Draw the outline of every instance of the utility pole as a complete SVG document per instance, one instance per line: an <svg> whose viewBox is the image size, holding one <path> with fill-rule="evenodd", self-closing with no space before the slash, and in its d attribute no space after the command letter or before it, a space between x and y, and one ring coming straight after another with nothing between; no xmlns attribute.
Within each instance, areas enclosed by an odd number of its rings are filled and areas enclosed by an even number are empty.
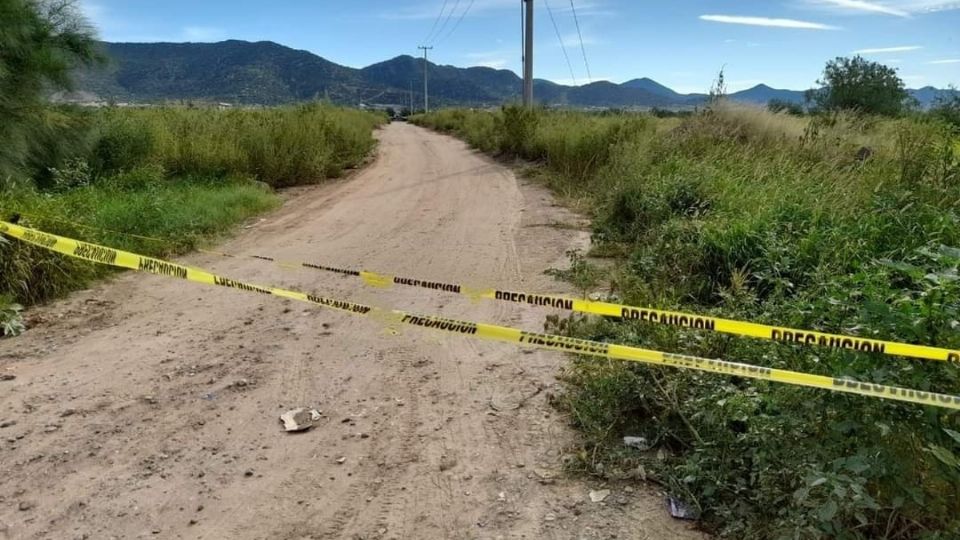
<svg viewBox="0 0 960 540"><path fill-rule="evenodd" d="M433 49L433 46L419 46L418 48L424 51L424 62L423 66L424 70L424 112L429 114L428 86L428 51Z"/></svg>
<svg viewBox="0 0 960 540"><path fill-rule="evenodd" d="M414 105L413 100L413 80L409 80L409 108L410 114L413 114L413 109Z"/></svg>
<svg viewBox="0 0 960 540"><path fill-rule="evenodd" d="M524 71L523 90L523 105L527 107L533 107L533 51L534 29L534 0L522 0L525 5L524 47L523 64Z"/></svg>

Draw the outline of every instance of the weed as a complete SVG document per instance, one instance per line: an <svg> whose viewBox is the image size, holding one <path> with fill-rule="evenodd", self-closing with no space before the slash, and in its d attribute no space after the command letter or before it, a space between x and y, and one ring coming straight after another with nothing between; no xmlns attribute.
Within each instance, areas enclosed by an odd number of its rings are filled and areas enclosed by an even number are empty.
<svg viewBox="0 0 960 540"><path fill-rule="evenodd" d="M802 117L733 105L719 96L707 111L681 118L654 118L641 115L539 111L522 157L538 161L547 184L562 194L585 202L594 219L594 251L621 256L611 275L594 272L582 258L573 258L570 270L554 273L584 290L586 284L611 279L626 302L754 321L951 348L960 348L960 181L960 160L955 132L935 118L880 119L841 113ZM556 400L584 435L576 469L605 477L652 477L701 510L704 527L727 538L950 538L960 536L960 416L940 410L700 373L577 358L564 371L565 393ZM655 325L598 318L573 318L548 321L554 331L586 338L952 394L960 393L960 366L917 361L827 349L813 349ZM487 134L473 129L504 113L442 111L446 127L481 148L502 144L504 133ZM657 444L654 452L636 453L622 447L623 435L641 435ZM416 121L429 127L438 117L432 114Z"/></svg>

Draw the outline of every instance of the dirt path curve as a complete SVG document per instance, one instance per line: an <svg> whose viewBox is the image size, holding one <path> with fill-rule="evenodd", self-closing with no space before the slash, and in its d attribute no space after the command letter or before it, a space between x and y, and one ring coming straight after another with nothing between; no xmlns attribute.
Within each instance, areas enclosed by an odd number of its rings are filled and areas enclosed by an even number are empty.
<svg viewBox="0 0 960 540"><path fill-rule="evenodd" d="M393 336L378 322L279 299L130 273L29 314L42 323L19 339L0 341L0 373L17 376L0 386L0 538L240 538L244 539L357 538L696 538L686 525L666 517L660 497L650 492L616 487L605 503L591 503L586 495L601 484L560 477L562 455L574 440L563 419L546 402L563 355L409 329ZM510 171L466 148L461 142L402 123L382 129L378 161L350 180L299 192L277 211L222 246L225 251L391 271L417 277L560 292L563 286L543 276L543 269L564 264L564 250L586 242L584 234L546 225L578 219L555 205L542 189L519 182ZM231 277L390 307L539 329L546 311L410 290L371 291L353 279L305 270L286 270L262 261L195 255L185 261ZM312 432L283 434L277 418L284 409L306 405L322 410L325 418Z"/></svg>

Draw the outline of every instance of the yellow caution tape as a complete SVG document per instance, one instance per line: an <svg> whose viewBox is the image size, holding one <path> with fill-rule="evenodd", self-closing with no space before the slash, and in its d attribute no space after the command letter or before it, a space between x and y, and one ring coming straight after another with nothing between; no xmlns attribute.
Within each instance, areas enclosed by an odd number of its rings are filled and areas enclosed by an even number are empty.
<svg viewBox="0 0 960 540"><path fill-rule="evenodd" d="M313 263L281 261L269 256L251 255L252 258L275 263L286 269L302 267L361 278L367 285L383 289L395 285L421 288L479 298L547 307L569 311L689 328L795 344L816 346L939 361L960 362L960 351L936 347L791 328L681 312L595 301L583 300L561 296L510 291L490 288L474 289L463 285L416 278L409 278L363 270L355 270ZM103 229L108 232L161 242L165 240ZM47 218L81 227L93 229L98 228L55 218ZM200 250L205 253L231 258L236 256L216 251Z"/></svg>
<svg viewBox="0 0 960 540"><path fill-rule="evenodd" d="M782 383L960 410L960 396L935 393L832 377L662 352L626 346L526 331L514 328L415 314L397 310L387 310L350 302L331 299L289 290L250 284L216 275L207 271L46 233L0 221L0 233L61 254L97 263L142 271L175 278L311 303L358 315L366 315L396 323L483 339L592 356L703 371Z"/></svg>

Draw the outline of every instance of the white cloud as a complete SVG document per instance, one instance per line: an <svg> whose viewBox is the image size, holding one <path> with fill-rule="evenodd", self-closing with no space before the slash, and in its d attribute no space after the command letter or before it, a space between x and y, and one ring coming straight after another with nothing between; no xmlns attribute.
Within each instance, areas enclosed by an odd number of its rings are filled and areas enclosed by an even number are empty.
<svg viewBox="0 0 960 540"><path fill-rule="evenodd" d="M889 0L883 3L889 6L906 11L910 13L924 13L953 10L960 9L960 1L952 0Z"/></svg>
<svg viewBox="0 0 960 540"><path fill-rule="evenodd" d="M583 86L587 84L587 81L583 79L578 79L575 81L570 78L549 78L549 80L555 83L567 86ZM611 79L611 77L602 76L600 77L594 76L591 83L604 82L609 82Z"/></svg>
<svg viewBox="0 0 960 540"><path fill-rule="evenodd" d="M883 62L881 63L888 64L901 64L903 61L900 59L886 59L881 61Z"/></svg>
<svg viewBox="0 0 960 540"><path fill-rule="evenodd" d="M432 0L412 6L402 7L379 13L379 18L398 20L431 20L437 18L446 3L448 8L444 11L444 17L453 7L457 7L455 17L459 17L466 8L466 1L458 8L455 3ZM466 17L477 16L499 11L510 11L515 12L518 8L516 0L475 0ZM576 12L579 17L604 16L616 14L606 6L604 2L598 0L592 1L581 1L576 3ZM568 2L558 2L557 5L550 5L557 14L572 11Z"/></svg>
<svg viewBox="0 0 960 540"><path fill-rule="evenodd" d="M930 61L926 63L936 65L945 64L955 64L960 63L960 58L955 58L957 59L945 59Z"/></svg>
<svg viewBox="0 0 960 540"><path fill-rule="evenodd" d="M580 48L580 41L579 36L575 33L573 33L562 37L563 46L569 48ZM584 34L583 37L583 43L585 46L598 44L600 42L590 35ZM560 42L554 39L555 45L556 47L560 47Z"/></svg>
<svg viewBox="0 0 960 540"><path fill-rule="evenodd" d="M510 66L509 54L513 51L497 50L491 50L489 51L482 51L467 53L462 56L468 59L469 65L488 67L496 69L502 69Z"/></svg>
<svg viewBox="0 0 960 540"><path fill-rule="evenodd" d="M791 19L745 16L713 15L701 15L699 19L707 21L731 24L736 24L756 26L786 28L820 30L838 30L838 27L812 22Z"/></svg>
<svg viewBox="0 0 960 540"><path fill-rule="evenodd" d="M897 46L893 47L873 48L868 48L852 51L853 54L874 54L896 52L907 52L922 49L922 46Z"/></svg>
<svg viewBox="0 0 960 540"><path fill-rule="evenodd" d="M910 12L892 6L879 3L860 0L813 0L820 4L826 4L844 10L878 13L902 17L910 17Z"/></svg>
<svg viewBox="0 0 960 540"><path fill-rule="evenodd" d="M873 13L893 15L906 18L912 15L951 10L960 9L960 1L954 0L801 0L807 6L819 7L843 13Z"/></svg>
<svg viewBox="0 0 960 540"><path fill-rule="evenodd" d="M182 29L182 38L187 41L196 42L202 42L217 41L221 40L226 36L226 32L222 28L199 26L189 26Z"/></svg>

